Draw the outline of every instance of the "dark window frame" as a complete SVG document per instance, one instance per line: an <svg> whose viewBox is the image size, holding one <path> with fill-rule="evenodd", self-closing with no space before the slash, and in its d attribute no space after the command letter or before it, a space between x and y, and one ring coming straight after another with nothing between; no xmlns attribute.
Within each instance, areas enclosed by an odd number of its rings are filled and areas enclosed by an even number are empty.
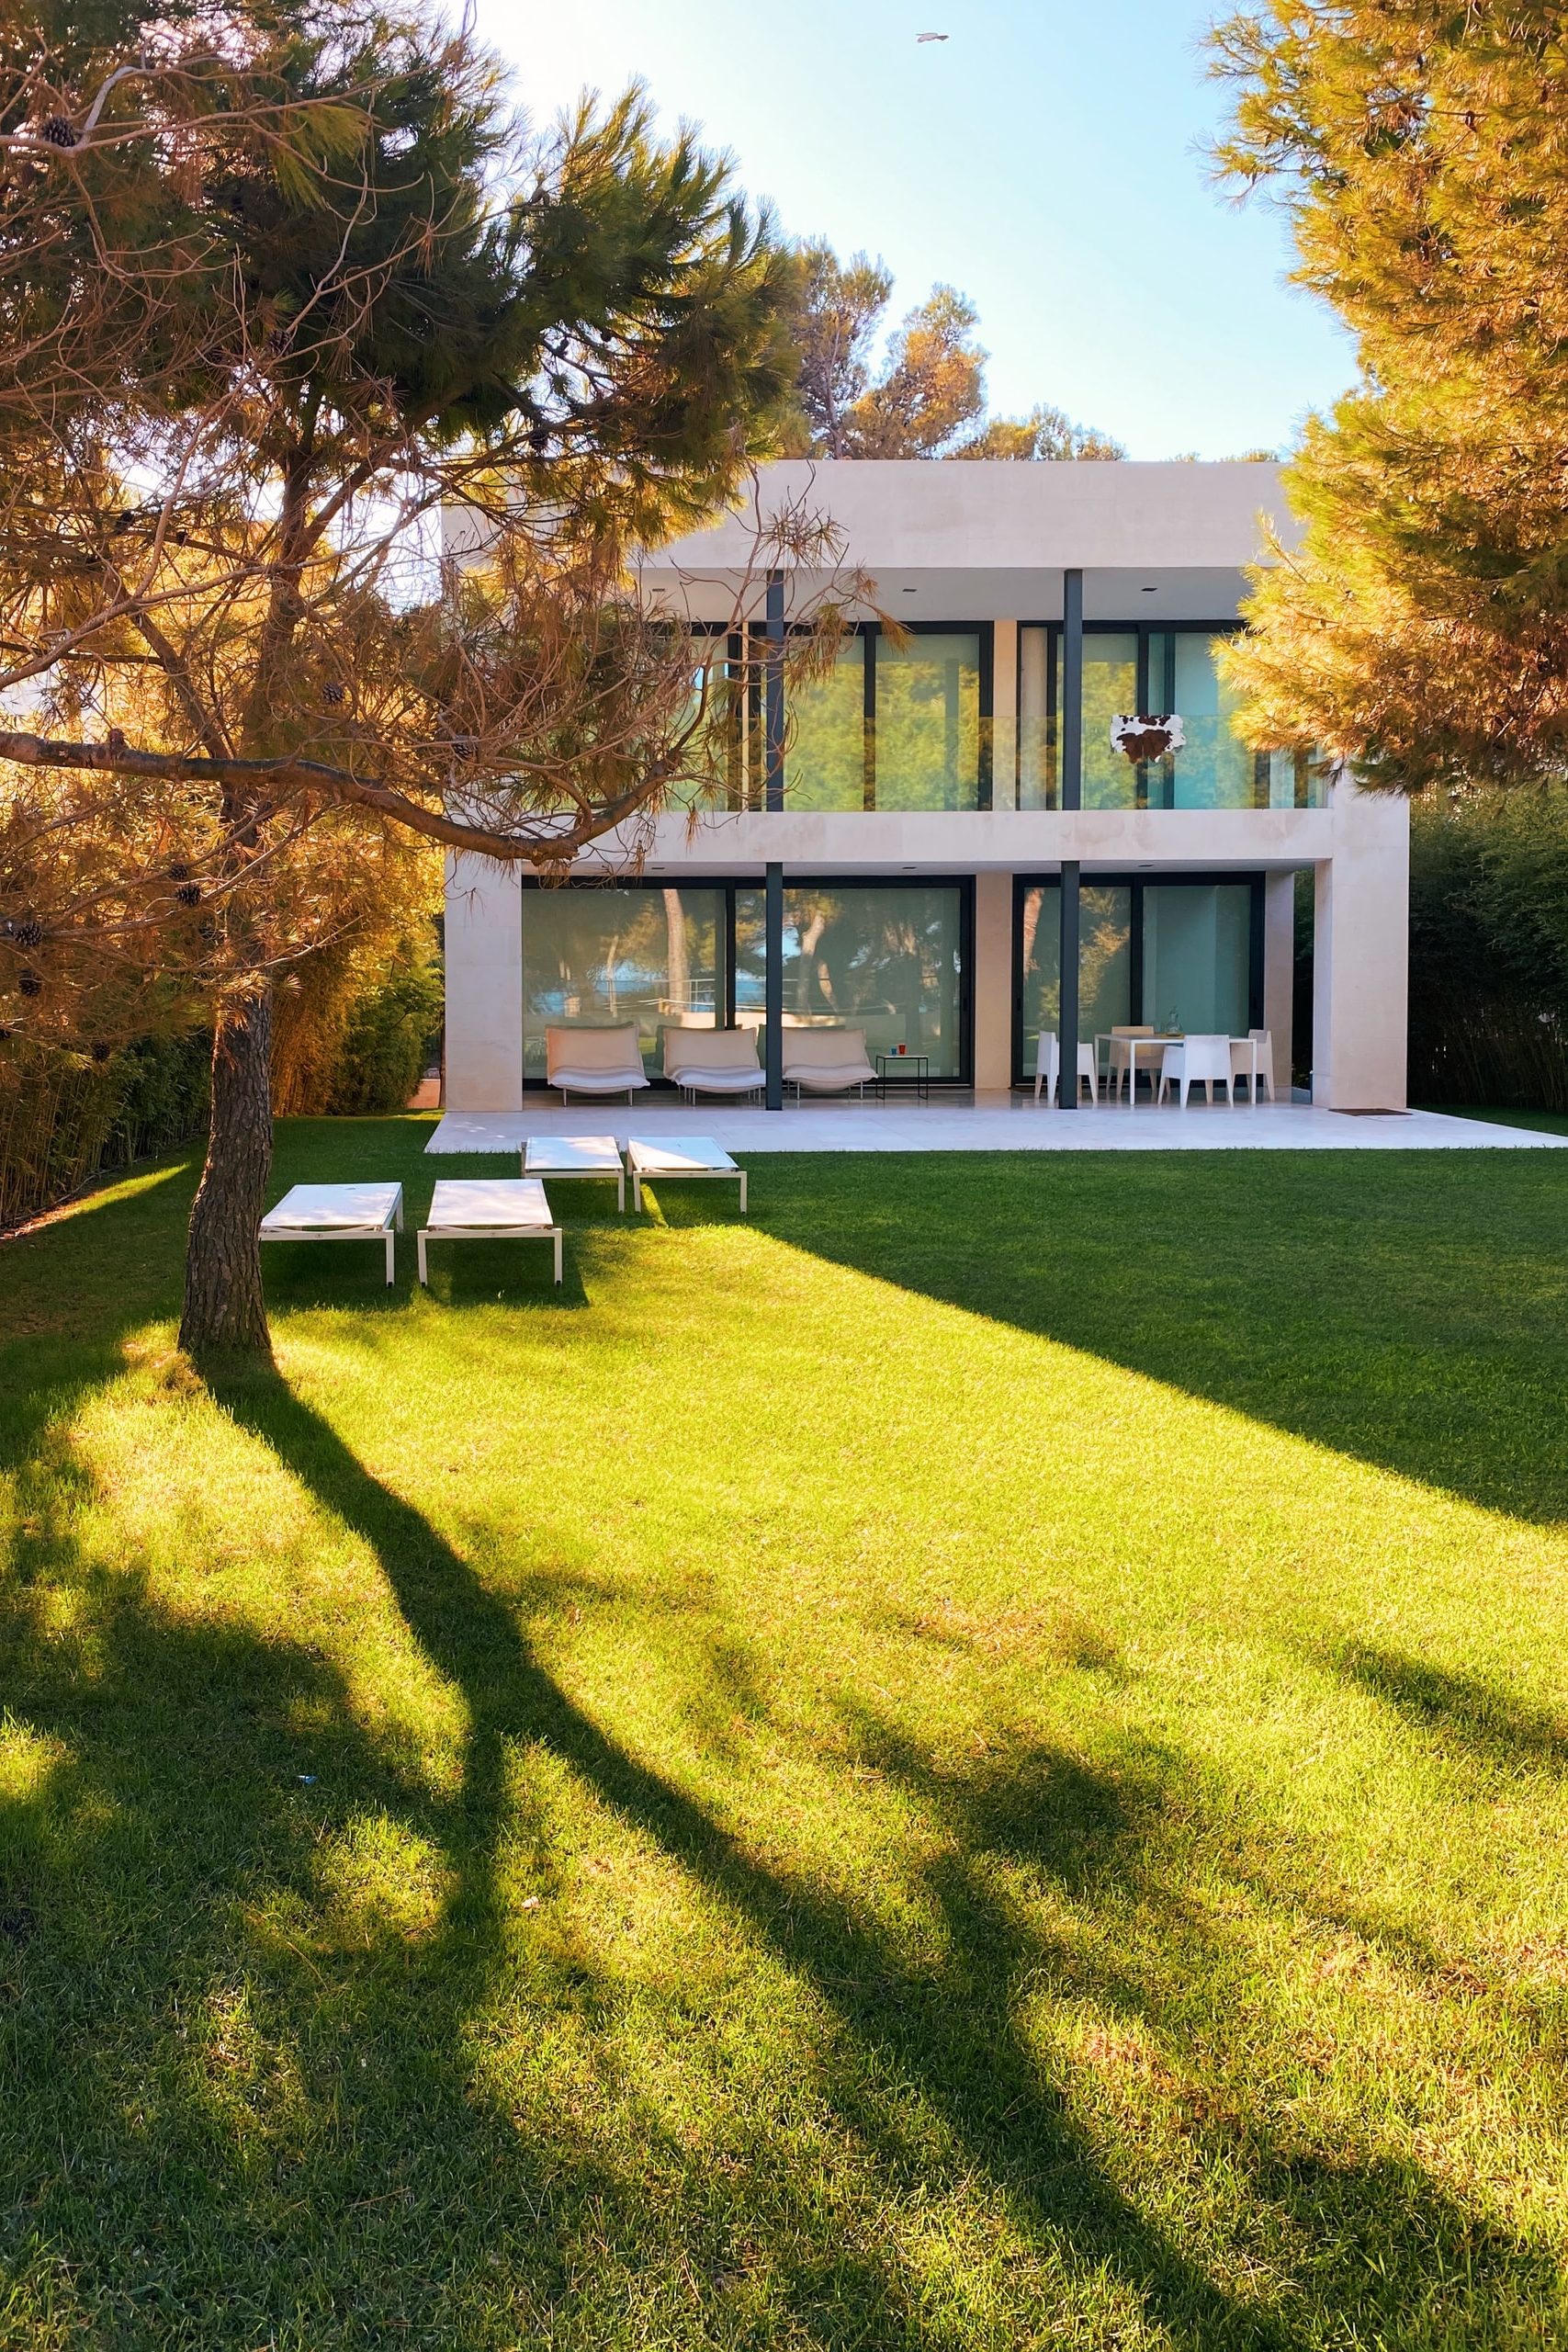
<svg viewBox="0 0 1568 2352"><path fill-rule="evenodd" d="M978 743L975 808L923 811L883 810L891 814L966 814L989 812L994 805L995 666L995 620L900 620L899 628L906 636L973 636L976 642ZM867 813L879 810L876 776L877 646L885 632L880 622L873 620L852 623L844 632L863 643L863 715L862 809ZM786 742L784 774L784 812L790 812L789 754Z"/></svg>
<svg viewBox="0 0 1568 2352"><path fill-rule="evenodd" d="M1122 620L1085 620L1083 636L1132 636L1136 639L1134 695L1141 712L1150 709L1150 639L1158 635L1168 638L1160 696L1168 712L1175 707L1175 638L1178 634L1235 637L1245 633L1247 625L1239 618L1178 620L1130 616ZM1022 631L1035 628L1046 632L1046 712L1049 766L1047 811L1060 809L1057 762L1057 680L1058 650L1064 627L1063 621L1025 617L1017 623L1021 652ZM1014 662L1014 807L1021 782L1021 701L1022 661ZM1134 808L1170 808L1170 802L1149 800L1150 772L1156 763L1142 761L1134 764ZM1269 808L1268 755L1255 754L1253 808ZM1295 781L1296 806L1306 806L1301 774Z"/></svg>
<svg viewBox="0 0 1568 2352"><path fill-rule="evenodd" d="M859 890L931 888L956 889L959 899L958 1075L931 1078L931 1086L950 1091L973 1087L975 1054L974 978L976 912L976 875L961 873L791 875L786 872L784 889ZM572 876L559 881L545 881L536 876L519 876L522 894L543 890L560 891L660 890L683 888L718 891L723 904L722 967L725 1026L736 1025L736 900L741 890L763 893L763 876L676 872L635 877ZM526 936L520 943L520 987L526 991ZM661 1072L651 1075L653 1088L669 1087ZM530 1085L525 1070L523 1086Z"/></svg>
<svg viewBox="0 0 1568 2352"><path fill-rule="evenodd" d="M1145 949L1143 896L1146 888L1247 885L1250 893L1248 911L1248 1027L1264 1025L1266 870L1260 869L1214 869L1171 873L1156 868L1149 870L1085 871L1081 876L1081 889L1126 888L1131 894L1129 997L1134 1007L1142 1006ZM1025 893L1032 888L1060 891L1059 871L1016 872L1013 876L1011 939L1011 1085L1032 1085L1033 1070L1024 1069L1023 1038L1023 910Z"/></svg>

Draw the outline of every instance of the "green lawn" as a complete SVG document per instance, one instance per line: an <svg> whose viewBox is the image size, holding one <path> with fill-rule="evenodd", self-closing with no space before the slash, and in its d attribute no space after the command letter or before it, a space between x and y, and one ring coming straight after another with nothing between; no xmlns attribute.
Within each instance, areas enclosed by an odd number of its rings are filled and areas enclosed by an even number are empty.
<svg viewBox="0 0 1568 2352"><path fill-rule="evenodd" d="M0 1590L0 2347L281 2352L390 2346L1018 2352L1018 2347L1530 2347L1568 2345L1568 1674L1567 1160L1555 1153L1361 1154L758 1159L747 1221L726 1188L668 1189L637 1223L586 1185L563 1186L569 1278L555 1293L541 1247L446 1250L430 1297L381 1288L374 1249L271 1251L277 1374L206 1385L172 1351L188 1164L141 1171L0 1251L0 1511L12 1563ZM400 1171L415 1224L435 1170L410 1121L284 1125L276 1180Z"/></svg>

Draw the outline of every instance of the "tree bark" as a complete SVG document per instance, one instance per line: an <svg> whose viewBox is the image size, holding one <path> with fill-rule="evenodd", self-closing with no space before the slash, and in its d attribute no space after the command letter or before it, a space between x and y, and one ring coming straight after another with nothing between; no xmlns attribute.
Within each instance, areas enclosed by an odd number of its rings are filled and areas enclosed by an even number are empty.
<svg viewBox="0 0 1568 2352"><path fill-rule="evenodd" d="M217 1351L270 1356L270 1339L262 1279L258 1233L272 1145L270 1083L272 1007L270 989L263 983L255 994L220 1008L214 1038L209 1149L189 1225L179 1344L193 1354Z"/></svg>

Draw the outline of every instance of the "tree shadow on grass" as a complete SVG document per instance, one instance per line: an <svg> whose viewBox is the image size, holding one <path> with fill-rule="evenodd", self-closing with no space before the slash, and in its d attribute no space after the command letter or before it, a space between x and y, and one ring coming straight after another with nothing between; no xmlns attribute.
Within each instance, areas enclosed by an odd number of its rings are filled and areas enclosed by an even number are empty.
<svg viewBox="0 0 1568 2352"><path fill-rule="evenodd" d="M882 1739L886 1765L950 1818L957 1849L930 1866L923 1883L944 1927L940 1958L909 1951L876 1921L874 1908L788 1867L763 1864L697 1800L633 1755L573 1702L536 1656L513 1614L416 1510L370 1475L327 1423L277 1379L230 1385L222 1400L318 1499L373 1546L415 1639L468 1701L470 1724L463 1789L465 1879L456 1908L487 1945L505 1934L493 1874L507 1811L502 1760L511 1743L543 1743L599 1801L737 1913L826 2007L847 2046L830 2078L840 2113L896 2172L908 2167L901 2110L909 2089L950 2141L955 2172L982 2174L1036 2249L1075 2278L1109 2278L1173 2341L1194 2348L1284 2346L1309 2339L1282 2310L1221 2286L1124 2194L1020 2027L1020 1995L1053 1955L998 1891L988 1867L997 1858L1025 1862L1086 1901L1148 1876L1161 1833L1162 1778L1158 1759L1145 1759L1141 1780L1041 1747L993 1784L953 1797L919 1753ZM1339 2317L1372 2299L1394 2328L1461 2288L1472 2313L1540 2310L1551 2278L1529 2249L1462 2209L1414 2164L1298 2158L1263 2145L1244 2157L1292 2220L1314 2272L1313 2306ZM916 2315L894 2325L903 2294L891 2259L878 2287L879 2343L924 2342ZM823 2343L863 2340L856 2313L828 2310L802 2276L803 2314ZM1091 1973L1094 1996L1114 2007L1137 2005L1137 1985L1105 1963ZM1423 2318L1402 2341L1438 2343Z"/></svg>
<svg viewBox="0 0 1568 2352"><path fill-rule="evenodd" d="M310 1491L376 1550L412 1631L434 1663L463 1690L472 1717L462 1803L469 1825L468 1881L461 1900L469 1919L497 1920L493 1862L504 1815L503 1757L510 1741L544 1742L613 1811L738 1911L785 1962L815 1988L854 2038L884 2089L912 2083L941 2117L968 2162L980 2164L1036 2232L1083 2271L1110 2267L1182 2341L1203 2346L1277 2341L1270 2324L1250 2315L1141 2218L1108 2178L1056 2089L1043 2083L1008 2023L1012 1974L1026 1957L1001 1919L976 1922L976 1947L985 1959L955 1979L908 1965L853 1907L805 1881L761 1866L696 1801L639 1761L579 1709L533 1655L513 1614L415 1510L369 1475L325 1421L279 1381L256 1378L224 1387L220 1400ZM1081 1791L1080 1834L1096 1842L1116 1836L1116 1800L1109 1791L1095 1804Z"/></svg>
<svg viewBox="0 0 1568 2352"><path fill-rule="evenodd" d="M1337 1672L1389 1706L1406 1724L1463 1757L1506 1770L1542 1770L1560 1775L1568 1766L1568 1726L1560 1718L1520 1702L1477 1677L1438 1666L1384 1646L1351 1641L1329 1652L1329 1662Z"/></svg>
<svg viewBox="0 0 1568 2352"><path fill-rule="evenodd" d="M752 1169L753 1209L765 1230L806 1253L1074 1349L1503 1514L1551 1523L1568 1519L1568 1451L1561 1443L1561 1397L1568 1381L1568 1260L1562 1238L1567 1168L1554 1153L934 1154L841 1163L824 1187L820 1161L775 1154Z"/></svg>
<svg viewBox="0 0 1568 2352"><path fill-rule="evenodd" d="M470 2026L496 1964L503 1928L491 1900L495 1839L503 1814L493 1709L464 1758L471 1776L448 1791L385 1726L368 1729L341 1673L307 1645L209 1614L181 1621L159 1609L135 1560L86 1557L72 1532L90 1474L61 1443L36 1469L25 1576L0 1585L0 1668L8 1778L0 1779L0 2343L21 2345L52 2313L60 2340L197 2352L417 2342L500 2346L552 2337L592 2248L611 2228L626 2245L658 2245L669 2215L632 2160L541 2105L511 2112L477 2081ZM538 1987L589 2018L608 1995L591 1950L534 1957ZM358 1902L355 1866L368 1866L389 1913ZM514 1796L503 1817L513 1844L528 1831ZM412 1917L422 1880L429 1883L428 1919ZM52 1478L61 1508L41 1505Z"/></svg>

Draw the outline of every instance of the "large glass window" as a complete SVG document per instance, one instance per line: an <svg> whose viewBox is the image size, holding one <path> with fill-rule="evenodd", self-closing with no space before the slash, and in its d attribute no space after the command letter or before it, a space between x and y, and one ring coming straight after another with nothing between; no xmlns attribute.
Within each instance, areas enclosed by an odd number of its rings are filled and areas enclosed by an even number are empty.
<svg viewBox="0 0 1568 2352"><path fill-rule="evenodd" d="M1172 632L1174 698L1170 706L1182 718L1186 743L1172 763L1173 805L1180 808L1235 808L1256 806L1259 797L1257 758L1233 729L1237 696L1220 676L1214 655L1224 638L1199 632Z"/></svg>
<svg viewBox="0 0 1568 2352"><path fill-rule="evenodd" d="M1197 880L1157 884L1138 881L1084 882L1080 893L1079 1036L1085 1043L1129 1023L1184 1033L1245 1035L1254 1015L1251 999L1255 885L1249 880L1213 882ZM1032 1076L1040 1032L1059 1027L1060 887L1047 881L1022 890L1018 911L1022 1021L1018 1077Z"/></svg>
<svg viewBox="0 0 1568 2352"><path fill-rule="evenodd" d="M980 806L980 656L977 632L916 633L899 646L880 635L875 639L874 803L878 808L897 811L973 810Z"/></svg>
<svg viewBox="0 0 1568 2352"><path fill-rule="evenodd" d="M784 933L784 1017L785 1024L852 1025L865 1030L868 1054L903 1046L929 1056L931 1077L955 1079L963 1074L962 1001L964 892L954 885L912 884L908 886L819 888L804 886L785 888ZM750 888L736 893L736 1014L740 1024L761 1025L764 1006L763 893Z"/></svg>
<svg viewBox="0 0 1568 2352"><path fill-rule="evenodd" d="M786 792L788 807L810 810L860 809L865 805L865 637L853 636L840 642L832 669L824 677L795 685L791 695L790 738L786 753Z"/></svg>
<svg viewBox="0 0 1568 2352"><path fill-rule="evenodd" d="M1235 729L1237 697L1221 673L1217 656L1229 632L1201 629L1088 629L1084 638L1082 807L1096 808L1218 808L1321 806L1325 783L1311 763L1287 753L1258 756ZM1058 805L1062 647L1060 631L1030 626L1020 630L1019 710L1019 806L1043 808ZM1173 758L1134 765L1110 741L1112 719L1139 711L1179 715L1185 745Z"/></svg>
<svg viewBox="0 0 1568 2352"><path fill-rule="evenodd" d="M662 1070L662 1030L669 1025L714 1026L724 1000L725 899L722 889L705 888L643 886L585 888L562 886L523 892L525 1080L543 1083L546 1074L545 1029L558 1024L612 1025L635 1022L649 1075Z"/></svg>
<svg viewBox="0 0 1568 2352"><path fill-rule="evenodd" d="M1084 639L1082 806L1087 808L1122 808L1135 805L1135 771L1122 752L1111 745L1111 729L1114 718L1137 711L1138 645L1136 633L1087 632Z"/></svg>
<svg viewBox="0 0 1568 2352"><path fill-rule="evenodd" d="M1146 887L1142 890L1144 937L1144 1019L1165 1030L1245 1036L1248 1025L1252 888L1247 883Z"/></svg>
<svg viewBox="0 0 1568 2352"><path fill-rule="evenodd" d="M1080 891L1080 977L1078 1023L1080 1038L1087 1040L1131 1021L1133 895L1129 887L1085 885ZM1056 885L1029 887L1022 897L1021 922L1023 1071L1033 1071L1040 1032L1057 1030L1060 1012L1060 899Z"/></svg>

